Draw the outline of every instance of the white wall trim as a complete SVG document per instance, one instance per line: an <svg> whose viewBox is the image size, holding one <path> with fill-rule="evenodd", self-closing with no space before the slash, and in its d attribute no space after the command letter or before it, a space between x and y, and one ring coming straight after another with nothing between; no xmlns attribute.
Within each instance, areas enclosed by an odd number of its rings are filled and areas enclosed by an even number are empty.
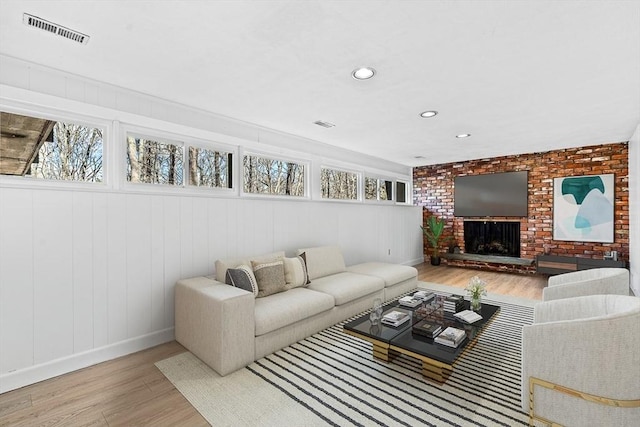
<svg viewBox="0 0 640 427"><path fill-rule="evenodd" d="M629 195L629 260L631 289L636 296L640 296L640 176L640 124L639 124L629 142L628 152L629 158L628 157Z"/></svg>
<svg viewBox="0 0 640 427"><path fill-rule="evenodd" d="M174 340L174 327L126 340L110 345L65 357L5 374L0 376L0 394L87 367L169 342Z"/></svg>

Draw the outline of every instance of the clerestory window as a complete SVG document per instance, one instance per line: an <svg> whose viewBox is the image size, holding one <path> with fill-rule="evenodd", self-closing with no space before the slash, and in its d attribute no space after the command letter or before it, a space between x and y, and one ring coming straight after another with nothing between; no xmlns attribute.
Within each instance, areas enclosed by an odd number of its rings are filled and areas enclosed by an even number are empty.
<svg viewBox="0 0 640 427"><path fill-rule="evenodd" d="M217 188L232 188L232 176L233 154L228 152L219 151L191 146L189 146L189 184L195 186Z"/></svg>
<svg viewBox="0 0 640 427"><path fill-rule="evenodd" d="M244 193L292 196L296 196L301 197L305 196L305 165L299 163L254 155L243 155L243 189Z"/></svg>
<svg viewBox="0 0 640 427"><path fill-rule="evenodd" d="M322 198L328 199L349 200L358 200L358 174L354 172L345 171L322 167L321 170L321 186Z"/></svg>
<svg viewBox="0 0 640 427"><path fill-rule="evenodd" d="M103 182L103 129L76 123L22 115L2 111L0 115L1 141L0 146L0 174L52 180L87 182Z"/></svg>
<svg viewBox="0 0 640 427"><path fill-rule="evenodd" d="M155 138L150 138L134 135L127 135L127 151L126 155L127 163L127 181L134 183L163 184L168 185L182 186L184 181L183 172L184 158L183 145L180 143L160 141Z"/></svg>

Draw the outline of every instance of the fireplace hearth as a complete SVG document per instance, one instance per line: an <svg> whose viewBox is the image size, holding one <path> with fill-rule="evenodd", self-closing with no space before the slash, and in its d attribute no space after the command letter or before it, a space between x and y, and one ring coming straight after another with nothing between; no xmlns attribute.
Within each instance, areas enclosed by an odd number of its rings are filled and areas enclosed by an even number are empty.
<svg viewBox="0 0 640 427"><path fill-rule="evenodd" d="M465 252L470 254L516 257L520 257L520 223L511 221L464 221L464 230Z"/></svg>

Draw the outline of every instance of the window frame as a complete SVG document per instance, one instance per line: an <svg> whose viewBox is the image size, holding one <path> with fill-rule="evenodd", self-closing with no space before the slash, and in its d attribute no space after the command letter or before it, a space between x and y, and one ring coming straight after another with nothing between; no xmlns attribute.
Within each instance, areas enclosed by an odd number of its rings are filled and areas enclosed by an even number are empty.
<svg viewBox="0 0 640 427"><path fill-rule="evenodd" d="M54 108L42 107L37 108L23 107L18 104L8 103L0 98L0 110L4 112L59 122L70 123L87 127L102 129L102 182L94 182L41 178L0 174L0 185L9 187L52 188L104 191L108 190L112 184L113 178L110 161L113 157L113 148L111 143L112 127L113 122L91 116L79 114L72 114Z"/></svg>
<svg viewBox="0 0 640 427"><path fill-rule="evenodd" d="M126 115L126 121L115 120L111 111L98 106L89 108L85 105L49 96L38 99L30 103L0 96L0 110L12 113L102 129L102 182L87 182L33 178L20 176L0 175L0 188L43 188L100 192L112 192L199 196L204 197L236 197L296 201L306 200L328 202L361 203L375 201L365 200L364 187L365 175L389 180L388 176L394 176L393 201L397 198L397 181L404 181L406 202L398 205L412 205L412 176L381 169L366 168L362 165L321 156L316 153L303 152L279 145L278 140L266 145L256 141L222 134L204 129L188 127L180 124L147 117ZM126 181L126 140L128 134L178 145L183 153L183 175L184 181L182 185L158 185L146 183L132 183ZM244 155L253 155L280 161L297 163L305 168L304 185L304 196L296 196L244 193L242 179ZM209 150L231 153L235 159L231 162L232 169L231 188L219 188L194 186L189 183L189 154L188 148L192 146ZM357 181L356 199L344 199L322 198L321 171L325 168L355 174ZM387 204L388 200L375 202Z"/></svg>
<svg viewBox="0 0 640 427"><path fill-rule="evenodd" d="M376 179L376 199L367 199L365 194L363 194L363 199L365 203L380 203L384 204L395 203L396 195L396 180L388 177L382 176L378 174L370 173L365 172L363 180L366 181L366 179ZM380 191L382 182L387 182L391 182L391 198L385 199L384 200L380 198ZM366 192L366 182L364 188Z"/></svg>
<svg viewBox="0 0 640 427"><path fill-rule="evenodd" d="M241 146L237 158L236 163L238 171L236 175L238 179L238 184L239 196L242 198L268 198L286 200L311 200L310 187L310 174L312 173L311 160L296 158L291 155L284 155L276 152L256 150L245 148ZM295 163L303 166L304 176L303 191L303 195L299 196L279 194L269 194L245 192L244 187L244 156L255 156L277 161Z"/></svg>
<svg viewBox="0 0 640 427"><path fill-rule="evenodd" d="M229 197L238 196L238 173L232 174L231 188L219 188L194 186L187 183L188 178L188 146L200 148L223 151L233 154L233 168L237 168L237 163L239 147L237 146L206 139L164 130L159 128L152 128L140 126L129 123L118 123L114 124L118 129L113 133L119 135L117 143L119 150L117 162L117 169L115 173L118 177L119 190L136 193L208 196L218 196ZM128 181L126 176L127 170L126 150L127 138L129 134L143 138L156 139L160 142L181 144L183 152L183 185L177 185L142 183L133 183Z"/></svg>
<svg viewBox="0 0 640 427"><path fill-rule="evenodd" d="M413 205L412 194L412 181L408 180L400 179L396 179L394 182L394 202L398 205ZM398 191L397 187L398 183L403 183L405 186L405 202L399 202L397 199L397 195Z"/></svg>
<svg viewBox="0 0 640 427"><path fill-rule="evenodd" d="M158 136L147 133L128 131L126 131L124 137L120 142L122 151L122 160L121 179L123 180L125 188L129 189L129 187L137 187L177 189L186 189L185 182L185 142L163 136ZM127 179L127 151L126 146L128 142L129 135L135 138L147 139L166 144L172 144L178 146L182 151L183 160L182 165L182 172L183 180L182 184L162 184L139 182L132 182Z"/></svg>
<svg viewBox="0 0 640 427"><path fill-rule="evenodd" d="M239 151L237 147L217 142L209 142L204 140L185 138L185 152L186 160L184 163L185 172L184 173L187 179L183 188L188 191L205 192L210 194L215 193L223 195L232 195L238 193L238 163ZM204 149L211 151L218 151L232 154L232 163L231 168L232 172L230 181L231 187L218 187L196 186L189 183L189 147Z"/></svg>
<svg viewBox="0 0 640 427"><path fill-rule="evenodd" d="M355 168L350 168L347 166L337 166L331 163L327 163L321 162L318 169L318 194L319 200L330 202L351 203L362 203L364 200L364 175L362 171ZM356 199L348 199L324 198L322 194L322 169L330 169L335 171L355 174L357 180L356 187Z"/></svg>

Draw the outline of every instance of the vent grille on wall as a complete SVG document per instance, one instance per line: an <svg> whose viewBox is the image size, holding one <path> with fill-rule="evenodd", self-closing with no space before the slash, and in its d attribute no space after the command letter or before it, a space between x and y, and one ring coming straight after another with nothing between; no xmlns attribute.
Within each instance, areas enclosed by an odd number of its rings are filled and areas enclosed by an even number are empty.
<svg viewBox="0 0 640 427"><path fill-rule="evenodd" d="M74 41L83 44L87 44L89 40L89 36L40 18L26 13L23 13L23 22L25 25L40 29Z"/></svg>

